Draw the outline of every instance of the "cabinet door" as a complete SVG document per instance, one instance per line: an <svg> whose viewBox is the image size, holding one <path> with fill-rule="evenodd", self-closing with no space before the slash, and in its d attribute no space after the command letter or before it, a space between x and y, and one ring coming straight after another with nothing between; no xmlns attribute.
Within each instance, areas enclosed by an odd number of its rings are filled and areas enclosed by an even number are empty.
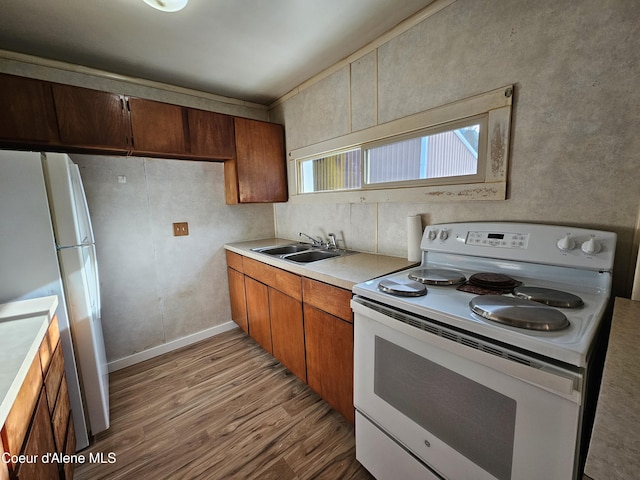
<svg viewBox="0 0 640 480"><path fill-rule="evenodd" d="M17 465L15 478L18 480L59 480L58 463L44 463L40 460L43 454L55 452L54 440L46 397L42 389L37 405L30 430L22 453L29 458L37 457L38 461L34 463L23 463Z"/></svg>
<svg viewBox="0 0 640 480"><path fill-rule="evenodd" d="M306 368L304 334L302 302L269 287L269 308L271 324L271 331L273 350L273 355L297 377L306 383Z"/></svg>
<svg viewBox="0 0 640 480"><path fill-rule="evenodd" d="M349 422L354 423L355 415L353 404L353 325L334 316L305 304L304 309L304 325L306 346L307 376L309 386L320 394L322 398L346 418Z"/></svg>
<svg viewBox="0 0 640 480"><path fill-rule="evenodd" d="M232 320L246 333L249 334L249 326L247 318L245 284L245 276L241 273L229 267L227 267L228 276L230 299Z"/></svg>
<svg viewBox="0 0 640 480"><path fill-rule="evenodd" d="M51 89L51 83L43 81L5 74L0 74L0 123L0 139L18 143L28 143L32 142L45 144L58 142L58 131L55 111Z"/></svg>
<svg viewBox="0 0 640 480"><path fill-rule="evenodd" d="M131 131L129 117L125 102L125 97L121 95L61 84L52 84L54 99L60 134L61 143L72 147L85 148L113 151L128 151L130 147Z"/></svg>
<svg viewBox="0 0 640 480"><path fill-rule="evenodd" d="M282 125L235 117L234 121L236 152L236 159L225 162L225 179L226 203L239 203L282 202L287 201L286 163L284 147L284 131Z"/></svg>
<svg viewBox="0 0 640 480"><path fill-rule="evenodd" d="M188 108L187 113L189 135L190 151L194 157L201 157L217 159L231 159L235 157L235 150L233 117L226 115L208 111Z"/></svg>
<svg viewBox="0 0 640 480"><path fill-rule="evenodd" d="M269 311L269 303L268 290L267 286L245 275L245 286L247 305L247 313L250 336L272 355L273 352L271 334L271 329Z"/></svg>
<svg viewBox="0 0 640 480"><path fill-rule="evenodd" d="M185 138L185 132L182 107L154 101L130 97L129 104L134 152L145 154L178 154L183 155L187 154Z"/></svg>

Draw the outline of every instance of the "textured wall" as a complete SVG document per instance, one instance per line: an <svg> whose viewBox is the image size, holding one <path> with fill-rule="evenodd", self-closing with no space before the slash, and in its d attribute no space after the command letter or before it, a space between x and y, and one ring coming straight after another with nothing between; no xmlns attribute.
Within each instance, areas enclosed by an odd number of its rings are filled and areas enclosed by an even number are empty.
<svg viewBox="0 0 640 480"><path fill-rule="evenodd" d="M102 298L102 316L108 360L114 361L216 326L229 321L230 315L224 243L274 236L272 204L228 206L224 202L223 163L157 159L72 155L73 160L79 165L86 191L96 239ZM189 222L189 236L173 237L172 222ZM118 176L126 176L126 183L118 183Z"/></svg>
<svg viewBox="0 0 640 480"><path fill-rule="evenodd" d="M421 213L426 223L478 220L504 220L575 225L611 230L619 234L615 280L616 294L630 293L630 263L634 262L633 234L640 200L640 91L636 85L640 74L640 2L617 0L541 0L534 2L522 0L460 0L362 57L276 106L270 115L285 124L289 151L370 126L374 118L379 124L509 84L516 84L512 123L512 137L507 200L494 202L386 203L362 205L281 204L276 206L276 230L280 236L293 237L301 230L311 234L342 230L347 246L394 255L406 255L406 215Z"/></svg>

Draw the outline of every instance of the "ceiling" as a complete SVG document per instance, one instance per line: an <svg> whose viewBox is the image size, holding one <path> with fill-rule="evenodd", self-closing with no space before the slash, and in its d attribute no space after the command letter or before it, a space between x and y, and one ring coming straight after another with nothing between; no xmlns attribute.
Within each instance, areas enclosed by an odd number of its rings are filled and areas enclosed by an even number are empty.
<svg viewBox="0 0 640 480"><path fill-rule="evenodd" d="M76 0L54 1L32 0L2 0L0 20L0 49L71 63L122 75L150 80L262 104L269 104L309 78L353 53L434 0L191 0L184 10L169 14L153 9L140 0Z"/></svg>

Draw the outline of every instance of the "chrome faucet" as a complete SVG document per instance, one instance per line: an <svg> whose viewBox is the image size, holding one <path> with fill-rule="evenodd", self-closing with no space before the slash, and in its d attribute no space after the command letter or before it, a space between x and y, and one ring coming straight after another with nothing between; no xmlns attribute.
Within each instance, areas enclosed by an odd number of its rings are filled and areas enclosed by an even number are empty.
<svg viewBox="0 0 640 480"><path fill-rule="evenodd" d="M337 245L336 237L334 233L329 233L328 236L327 244L326 245L327 249L329 249L334 250L338 248Z"/></svg>
<svg viewBox="0 0 640 480"><path fill-rule="evenodd" d="M299 236L304 236L306 237L312 241L312 245L316 247L321 247L324 245L323 244L322 240L318 240L302 232L299 232Z"/></svg>

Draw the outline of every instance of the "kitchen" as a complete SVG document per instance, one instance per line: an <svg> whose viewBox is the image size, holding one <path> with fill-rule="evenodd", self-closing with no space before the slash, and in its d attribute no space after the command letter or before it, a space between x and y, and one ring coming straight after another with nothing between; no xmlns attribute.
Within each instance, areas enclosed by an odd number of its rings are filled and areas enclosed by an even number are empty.
<svg viewBox="0 0 640 480"><path fill-rule="evenodd" d="M358 197L337 202L328 194L312 202L298 196L285 203L225 205L224 164L116 156L72 155L82 172L97 239L103 302L103 326L110 369L114 371L231 328L224 245L254 239L278 237L297 241L299 231L322 237L333 231L348 249L406 258L406 217L421 214L424 225L460 221L514 221L568 225L612 231L618 234L613 280L613 296L631 296L638 241L639 187L637 169L638 94L635 83L638 73L638 7L622 1L600 2L472 2L459 0L428 5L424 14L358 51L262 107L248 102L231 102L100 75L3 51L0 72L126 94L284 124L286 153L511 84L515 85L506 198L496 201L439 199L361 202ZM173 238L171 223L188 221L190 236ZM294 192L293 175L289 170L289 192Z"/></svg>

